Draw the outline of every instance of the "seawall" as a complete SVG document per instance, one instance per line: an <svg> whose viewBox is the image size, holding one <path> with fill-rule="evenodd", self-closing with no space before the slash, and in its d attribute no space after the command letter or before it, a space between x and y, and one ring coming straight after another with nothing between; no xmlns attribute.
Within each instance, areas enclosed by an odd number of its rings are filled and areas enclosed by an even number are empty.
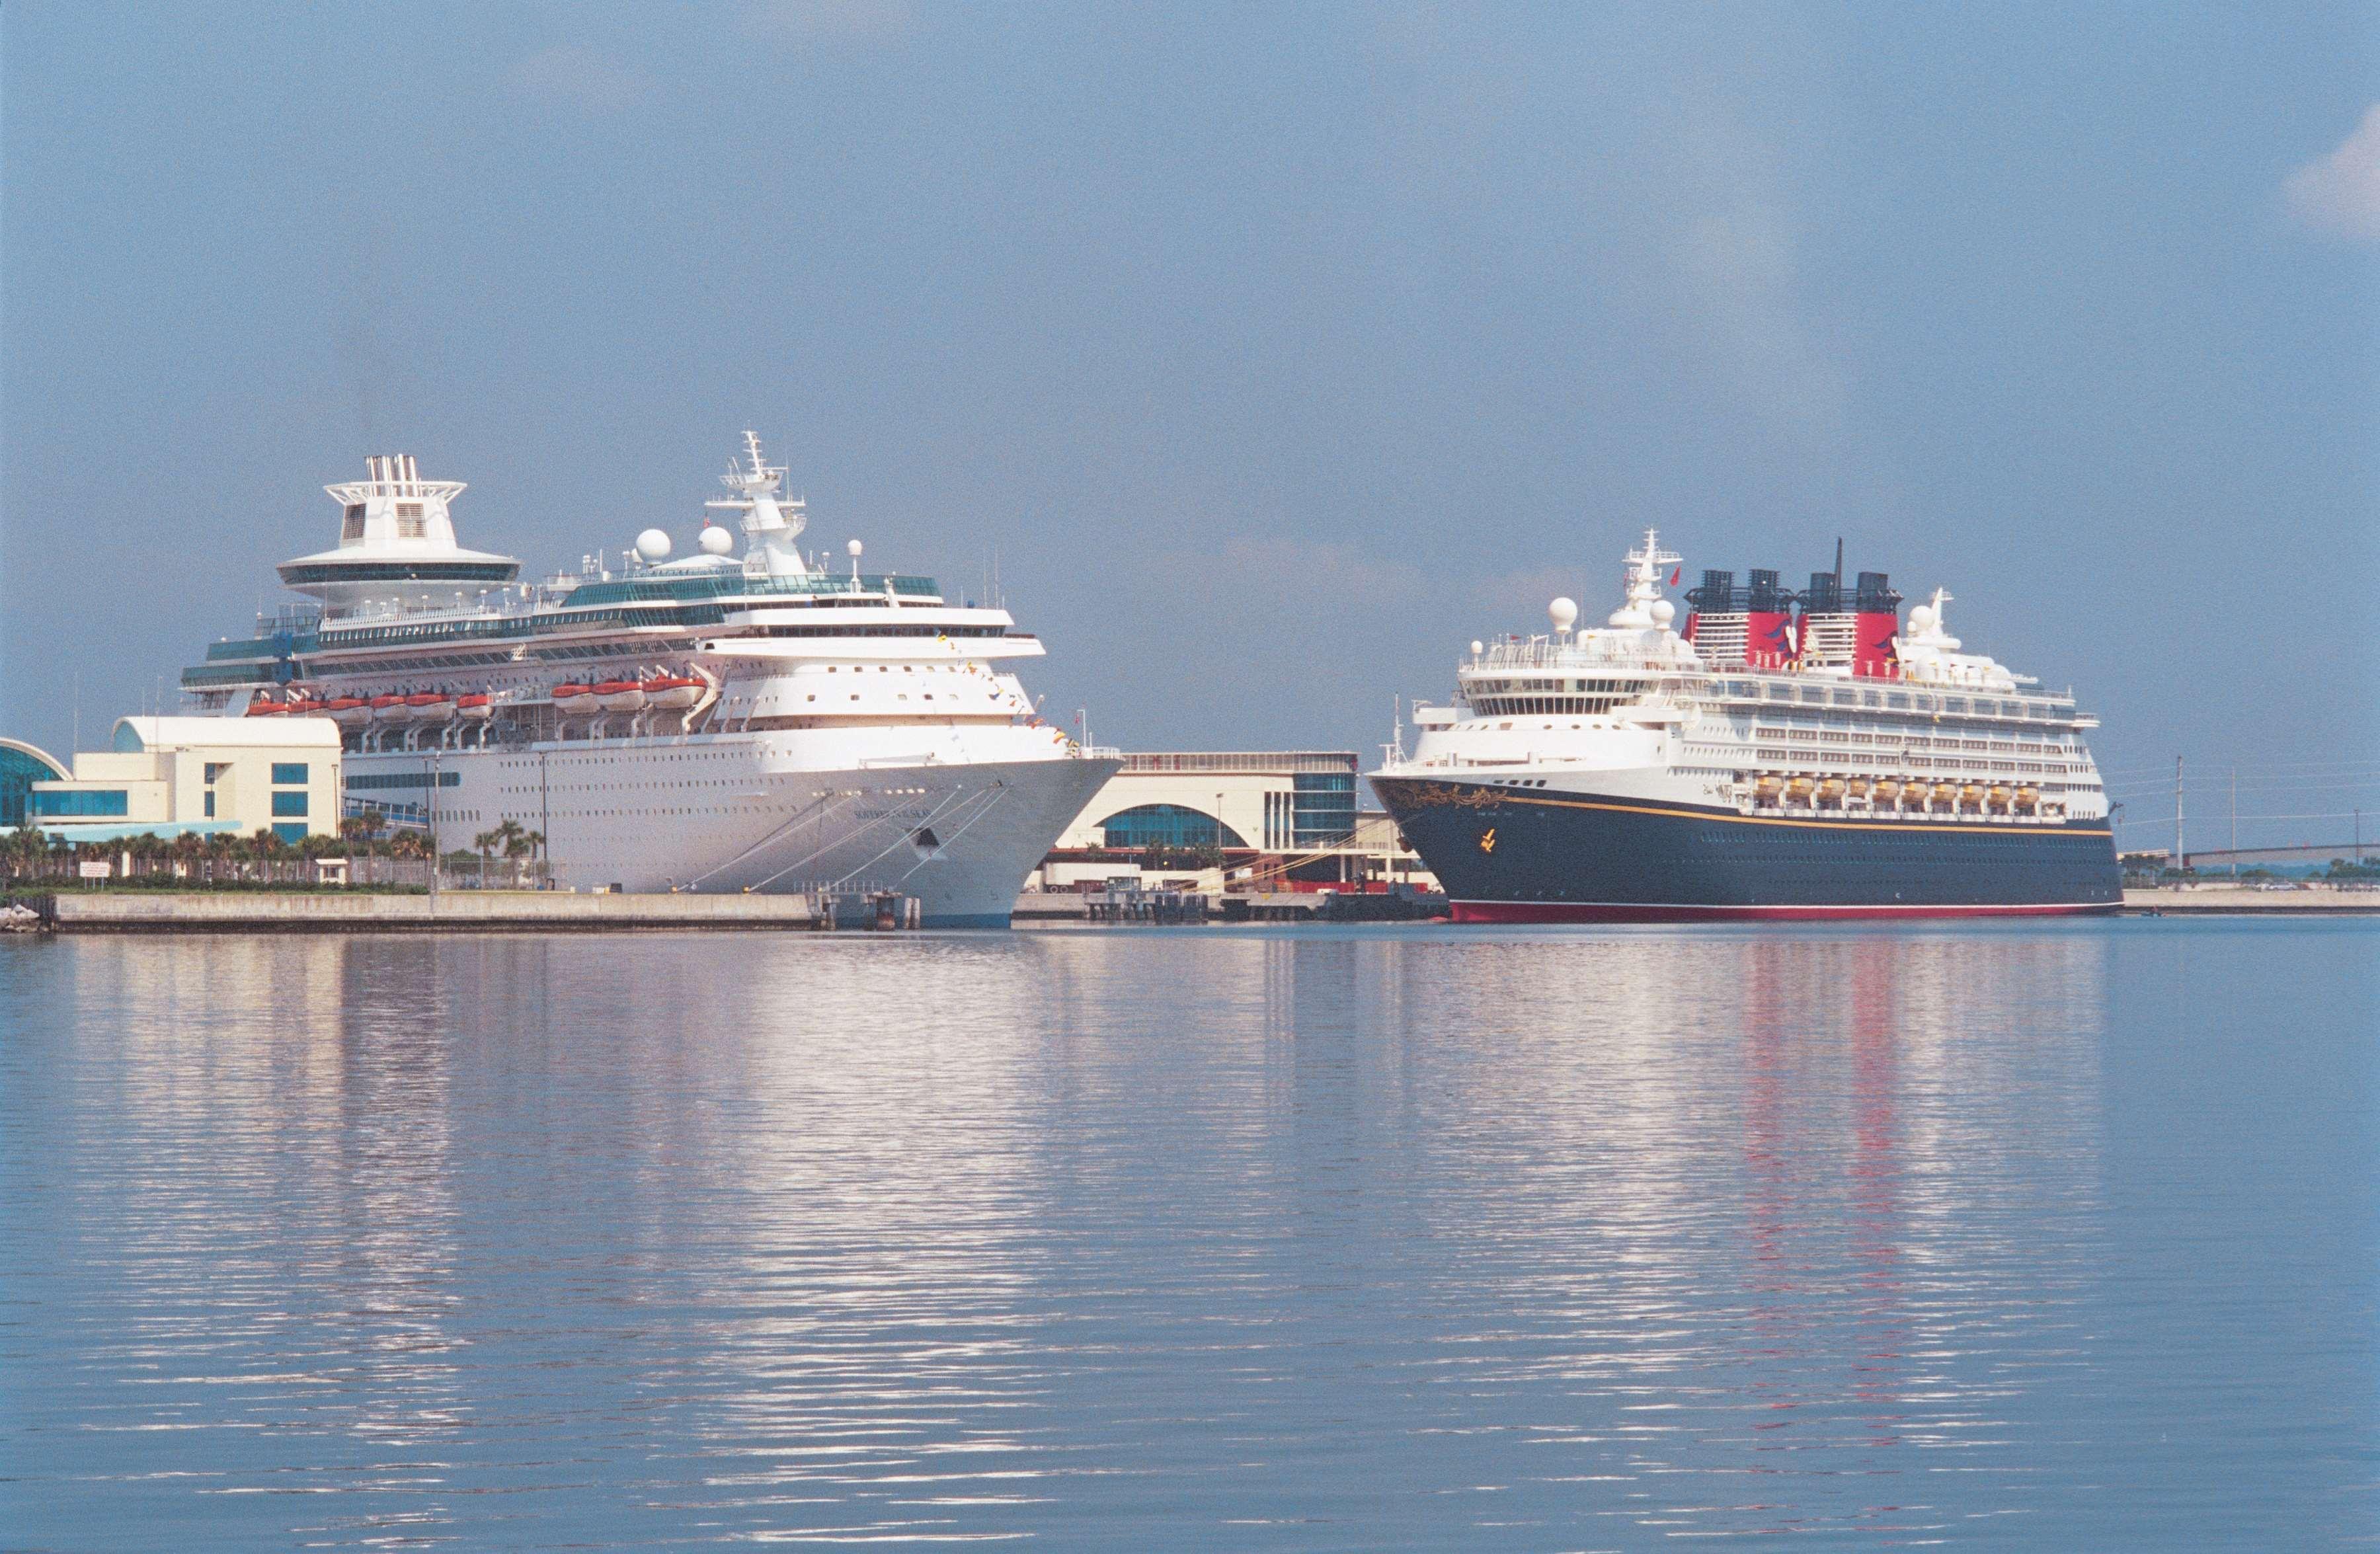
<svg viewBox="0 0 2380 1554"><path fill-rule="evenodd" d="M19 896L58 932L103 932L506 930L592 931L673 929L808 929L819 925L808 900L802 895L592 894L528 892L443 892L439 896L334 892L126 892Z"/></svg>

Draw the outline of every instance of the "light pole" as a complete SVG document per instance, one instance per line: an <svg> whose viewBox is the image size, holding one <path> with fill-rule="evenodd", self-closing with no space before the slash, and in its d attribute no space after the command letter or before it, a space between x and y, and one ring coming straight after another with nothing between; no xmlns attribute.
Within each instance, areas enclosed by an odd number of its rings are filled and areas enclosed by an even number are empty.
<svg viewBox="0 0 2380 1554"><path fill-rule="evenodd" d="M437 810L441 767L439 747L432 746L431 753L428 798L426 811L430 847L428 894L434 904L438 893L440 865Z"/></svg>

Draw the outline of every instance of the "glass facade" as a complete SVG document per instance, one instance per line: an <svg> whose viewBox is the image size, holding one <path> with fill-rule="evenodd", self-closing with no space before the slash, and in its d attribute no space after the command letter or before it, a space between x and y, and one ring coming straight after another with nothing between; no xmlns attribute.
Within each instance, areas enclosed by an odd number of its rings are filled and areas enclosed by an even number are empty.
<svg viewBox="0 0 2380 1554"><path fill-rule="evenodd" d="M303 841L307 834L307 826L302 822L276 822L271 828L273 833L284 843L294 845Z"/></svg>
<svg viewBox="0 0 2380 1554"><path fill-rule="evenodd" d="M1242 848L1247 844L1234 830L1222 824L1216 817L1189 807L1168 804L1136 806L1108 818L1103 823L1104 845L1111 849L1129 850L1151 847L1176 848L1213 847Z"/></svg>
<svg viewBox="0 0 2380 1554"><path fill-rule="evenodd" d="M308 780L308 764L301 762L276 762L272 765L271 783L276 785L292 785L304 784Z"/></svg>
<svg viewBox="0 0 2380 1554"><path fill-rule="evenodd" d="M38 792L31 795L30 813L36 818L125 818L128 813L128 790L91 789L58 792Z"/></svg>
<svg viewBox="0 0 2380 1554"><path fill-rule="evenodd" d="M1293 777L1293 844L1299 847L1327 846L1351 836L1355 828L1355 776L1351 772L1299 773Z"/></svg>
<svg viewBox="0 0 2380 1554"><path fill-rule="evenodd" d="M17 827L28 819L31 783L56 780L63 774L39 759L9 745L0 745L0 827Z"/></svg>
<svg viewBox="0 0 2380 1554"><path fill-rule="evenodd" d="M293 817L305 817L308 813L308 795L302 791L276 792L272 795L272 813L275 818Z"/></svg>

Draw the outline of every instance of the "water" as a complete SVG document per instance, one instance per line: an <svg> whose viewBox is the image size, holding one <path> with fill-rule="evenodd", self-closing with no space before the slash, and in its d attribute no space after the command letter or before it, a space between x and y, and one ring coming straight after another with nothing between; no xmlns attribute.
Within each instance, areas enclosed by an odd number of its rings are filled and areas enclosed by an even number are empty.
<svg viewBox="0 0 2380 1554"><path fill-rule="evenodd" d="M2367 1547L2380 1532L2380 1253L2374 926L2160 920L1933 931L1166 931L890 937L91 938L0 943L0 1541L11 1548L673 1548L722 1542L1032 1540L1044 1548L1639 1548L1705 1536L2059 1549Z"/></svg>

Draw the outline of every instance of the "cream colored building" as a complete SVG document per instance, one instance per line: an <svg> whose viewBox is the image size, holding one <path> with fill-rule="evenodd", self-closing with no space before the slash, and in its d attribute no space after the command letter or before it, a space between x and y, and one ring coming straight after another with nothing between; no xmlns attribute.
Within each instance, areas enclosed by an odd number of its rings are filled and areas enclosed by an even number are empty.
<svg viewBox="0 0 2380 1554"><path fill-rule="evenodd" d="M336 834L339 814L341 746L338 728L322 717L132 717L118 719L108 751L76 753L69 777L30 781L24 819L34 827L93 840L110 840L149 832L248 835L266 828L292 844L310 834Z"/></svg>

